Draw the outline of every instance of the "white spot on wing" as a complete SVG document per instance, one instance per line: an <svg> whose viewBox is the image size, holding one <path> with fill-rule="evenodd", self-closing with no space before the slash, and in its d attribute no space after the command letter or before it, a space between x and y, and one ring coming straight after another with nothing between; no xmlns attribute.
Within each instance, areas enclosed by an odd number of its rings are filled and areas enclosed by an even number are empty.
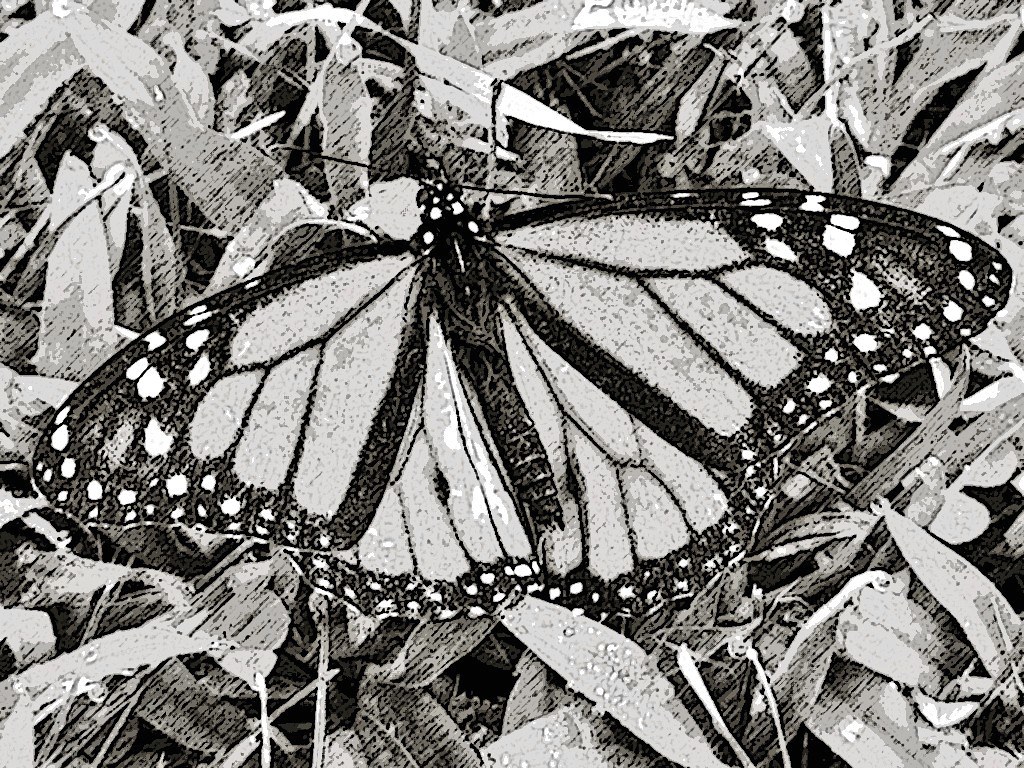
<svg viewBox="0 0 1024 768"><path fill-rule="evenodd" d="M881 302L881 293L877 285L865 274L854 269L851 274L852 282L850 293L850 302L856 310L863 310L878 307Z"/></svg>
<svg viewBox="0 0 1024 768"><path fill-rule="evenodd" d="M973 254L970 244L962 240L952 240L949 246L950 254L958 261L967 262L971 261Z"/></svg>
<svg viewBox="0 0 1024 768"><path fill-rule="evenodd" d="M879 346L876 338L874 335L866 334L860 334L853 339L853 345L863 352L872 352L877 350Z"/></svg>
<svg viewBox="0 0 1024 768"><path fill-rule="evenodd" d="M62 451L67 447L69 440L69 431L67 425L60 425L53 433L51 437L51 445L54 450L58 451Z"/></svg>
<svg viewBox="0 0 1024 768"><path fill-rule="evenodd" d="M164 431L162 427L156 418L151 418L144 431L144 447L147 454L153 457L166 455L173 443L173 434Z"/></svg>
<svg viewBox="0 0 1024 768"><path fill-rule="evenodd" d="M974 276L969 270L961 270L958 275L958 280L964 289L969 291L974 289L976 285L976 281Z"/></svg>
<svg viewBox="0 0 1024 768"><path fill-rule="evenodd" d="M188 486L187 478L182 474L177 474L167 479L166 484L167 492L169 497L175 497L184 495L187 492Z"/></svg>
<svg viewBox="0 0 1024 768"><path fill-rule="evenodd" d="M207 378L211 370L210 360L207 354L203 353L189 372L188 377L190 386L195 387Z"/></svg>
<svg viewBox="0 0 1024 768"><path fill-rule="evenodd" d="M960 234L957 230L950 227L946 225L938 225L937 230L941 233L949 237L954 238L959 238Z"/></svg>
<svg viewBox="0 0 1024 768"><path fill-rule="evenodd" d="M856 237L850 232L839 228L831 224L825 226L823 234L823 245L828 249L840 256L849 257L852 253L856 244Z"/></svg>
<svg viewBox="0 0 1024 768"><path fill-rule="evenodd" d="M185 320L183 324L184 326L189 327L199 324L206 321L212 316L212 312L203 312L205 313L198 314Z"/></svg>
<svg viewBox="0 0 1024 768"><path fill-rule="evenodd" d="M830 218L830 222L837 227L850 231L856 230L859 226L860 222L858 218L853 216L841 214L833 214Z"/></svg>
<svg viewBox="0 0 1024 768"><path fill-rule="evenodd" d="M202 329L193 332L186 337L185 342L186 347L193 351L197 351L205 344L210 335L209 329Z"/></svg>
<svg viewBox="0 0 1024 768"><path fill-rule="evenodd" d="M137 494L135 491L128 489L123 489L118 494L118 500L121 505L129 505L135 503L137 499Z"/></svg>
<svg viewBox="0 0 1024 768"><path fill-rule="evenodd" d="M72 478L76 471L76 461L72 458L69 457L64 459L61 465L61 475L65 478Z"/></svg>
<svg viewBox="0 0 1024 768"><path fill-rule="evenodd" d="M148 349L152 351L161 347L166 343L166 339L163 335L156 331L153 331L144 338L148 345Z"/></svg>
<svg viewBox="0 0 1024 768"><path fill-rule="evenodd" d="M819 374L808 382L807 389L814 394L821 394L828 390L832 383L830 379L823 375Z"/></svg>
<svg viewBox="0 0 1024 768"><path fill-rule="evenodd" d="M128 379L133 381L139 379L148 368L149 366L149 362L147 358L143 357L138 360L134 363L126 370L125 374Z"/></svg>
<svg viewBox="0 0 1024 768"><path fill-rule="evenodd" d="M142 399L152 399L158 397L163 390L165 382L157 369L150 367L146 371L137 382L137 387L138 393Z"/></svg>
<svg viewBox="0 0 1024 768"><path fill-rule="evenodd" d="M97 501L101 499L103 495L103 488L101 483L94 479L88 483L86 490L87 499L91 501Z"/></svg>
<svg viewBox="0 0 1024 768"><path fill-rule="evenodd" d="M954 301L948 301L943 310L943 314L946 319L951 322L957 322L963 318L963 308Z"/></svg>
<svg viewBox="0 0 1024 768"><path fill-rule="evenodd" d="M918 339L923 340L921 341L927 340L932 336L932 329L926 324L922 323L913 329L913 335Z"/></svg>
<svg viewBox="0 0 1024 768"><path fill-rule="evenodd" d="M826 198L822 195L807 195L804 203L801 204L800 209L804 211L821 213L825 210L822 204Z"/></svg>
<svg viewBox="0 0 1024 768"><path fill-rule="evenodd" d="M781 215L774 213L760 213L752 216L751 221L757 226L770 231L774 231L783 225L784 220Z"/></svg>
<svg viewBox="0 0 1024 768"><path fill-rule="evenodd" d="M765 250L770 256L792 262L797 262L798 258L791 248L785 243L774 238L766 238L764 245Z"/></svg>

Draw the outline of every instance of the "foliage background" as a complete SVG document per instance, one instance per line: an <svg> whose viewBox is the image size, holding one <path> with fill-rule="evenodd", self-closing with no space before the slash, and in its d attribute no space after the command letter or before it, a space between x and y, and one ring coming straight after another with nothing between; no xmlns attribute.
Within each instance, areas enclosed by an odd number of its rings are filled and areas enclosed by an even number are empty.
<svg viewBox="0 0 1024 768"><path fill-rule="evenodd" d="M749 185L798 187L880 199L957 222L996 244L1019 273L1022 266L1022 18L1017 7L991 0L921 3L886 0L612 3L569 0L425 2L362 0L357 7L223 0L29 3L6 0L0 6L0 424L4 487L0 509L0 757L5 766L478 766L482 765L643 766L715 763L886 766L1012 766L1024 752L1021 706L1022 398L1020 298L963 353L850 403L788 457L773 524L755 555L683 611L614 627L636 641L635 683L624 691L639 710L659 716L657 727L628 729L602 711L593 688L572 679L568 655L593 653L583 620L552 613L426 626L368 620L314 596L280 551L179 530L87 531L34 496L25 479L33 441L53 406L122 342L190 301L271 267L285 267L327 241L408 235L415 191L409 158L435 157L459 182L505 190L569 193ZM493 213L533 202L520 195L489 197ZM579 632L561 656L549 647L569 629Z"/></svg>

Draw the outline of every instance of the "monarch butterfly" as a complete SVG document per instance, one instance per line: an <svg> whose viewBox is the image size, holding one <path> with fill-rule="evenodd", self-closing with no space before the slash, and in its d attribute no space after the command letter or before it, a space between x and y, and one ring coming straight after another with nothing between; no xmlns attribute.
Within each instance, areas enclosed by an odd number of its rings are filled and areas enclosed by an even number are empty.
<svg viewBox="0 0 1024 768"><path fill-rule="evenodd" d="M696 590L743 552L767 493L762 467L805 430L860 389L952 348L985 327L1007 300L1012 274L1000 255L977 237L926 216L858 199L782 190L722 190L621 197L550 205L487 224L477 220L454 185L424 182L419 197L422 223L411 240L355 246L237 285L172 316L122 349L71 395L42 436L34 458L33 481L50 500L96 524L176 523L276 542L290 549L313 581L371 614L448 616L490 612L512 593L525 592L589 612L634 614Z"/></svg>

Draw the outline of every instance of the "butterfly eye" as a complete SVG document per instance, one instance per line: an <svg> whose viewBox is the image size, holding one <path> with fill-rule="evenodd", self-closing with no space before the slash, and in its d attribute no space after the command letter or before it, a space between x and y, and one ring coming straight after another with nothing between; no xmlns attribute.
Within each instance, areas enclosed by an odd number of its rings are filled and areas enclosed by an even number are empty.
<svg viewBox="0 0 1024 768"><path fill-rule="evenodd" d="M687 598L745 552L786 452L808 429L863 389L955 348L987 325L1007 300L1012 274L1001 256L975 236L918 214L839 196L772 190L708 191L568 203L507 216L490 223L486 239L458 189L443 181L423 186L417 198L423 219L413 240L362 244L294 263L218 294L165 320L115 355L73 394L40 439L32 478L48 499L93 525L160 523L273 541L287 548L311 582L372 615L487 615L514 595L532 594L596 616L638 615Z"/></svg>

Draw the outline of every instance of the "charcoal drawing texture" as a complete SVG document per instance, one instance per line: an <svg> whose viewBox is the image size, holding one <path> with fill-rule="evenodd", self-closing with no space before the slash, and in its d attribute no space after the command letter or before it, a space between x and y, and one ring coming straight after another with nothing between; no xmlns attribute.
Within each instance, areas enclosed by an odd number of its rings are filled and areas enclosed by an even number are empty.
<svg viewBox="0 0 1024 768"><path fill-rule="evenodd" d="M1024 315L1022 311L1021 15L1007 3L675 0L465 0L57 2L0 5L0 355L3 465L0 516L0 767L312 766L318 768L697 766L1021 766L1024 754L1021 556L1024 551Z"/></svg>

